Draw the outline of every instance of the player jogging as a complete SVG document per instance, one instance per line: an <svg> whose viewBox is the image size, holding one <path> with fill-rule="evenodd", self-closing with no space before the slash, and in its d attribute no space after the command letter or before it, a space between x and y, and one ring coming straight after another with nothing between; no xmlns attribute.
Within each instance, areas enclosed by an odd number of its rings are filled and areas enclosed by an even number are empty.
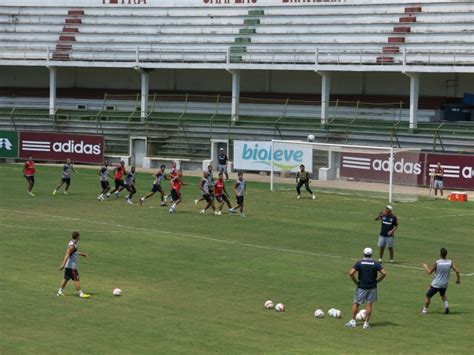
<svg viewBox="0 0 474 355"><path fill-rule="evenodd" d="M301 199L301 188L304 184L306 191L307 191L312 195L312 199L316 199L314 194L310 188L309 185L311 181L311 174L305 170L305 166L304 165L300 165L300 170L297 174L296 176L296 180L297 186L296 185L297 195L297 199Z"/></svg>
<svg viewBox="0 0 474 355"><path fill-rule="evenodd" d="M123 176L127 174L124 161L121 161L119 167L115 168L115 172L114 177L115 187L112 191L107 193L106 197L110 197L112 193L116 193L115 194L117 198L119 196L119 192L121 187L125 187L125 184L123 180Z"/></svg>
<svg viewBox="0 0 474 355"><path fill-rule="evenodd" d="M223 148L221 148L219 149L218 160L218 173L221 173L225 174L227 182L228 180L229 182L229 178L227 169L228 157Z"/></svg>
<svg viewBox="0 0 474 355"><path fill-rule="evenodd" d="M378 244L380 251L379 262L382 263L383 259L384 252L386 247L388 247L390 255L390 262L394 264L394 244L395 232L398 228L398 220L396 216L392 214L392 209L393 209L391 205L387 205L384 211L379 214L375 219L375 221L381 220L381 230L379 236Z"/></svg>
<svg viewBox="0 0 474 355"><path fill-rule="evenodd" d="M120 193L124 188L128 191L128 195L124 198L128 204L134 204L131 200L133 196L137 191L135 185L136 175L135 170L135 166L132 166L130 170L127 174L124 184L124 186L120 188L118 192Z"/></svg>
<svg viewBox="0 0 474 355"><path fill-rule="evenodd" d="M178 204L182 201L182 196L180 190L182 186L186 186L186 185L182 180L182 172L183 171L179 170L175 173L177 174L171 180L171 194L173 203L169 210L169 213L176 213L176 209Z"/></svg>
<svg viewBox="0 0 474 355"><path fill-rule="evenodd" d="M242 217L246 217L244 213L243 214L244 208L244 197L246 189L246 182L243 178L243 174L244 173L240 172L238 174L238 178L234 186L234 191L236 195L237 205L236 207L230 209L228 213L235 213L238 208L240 209L240 216Z"/></svg>
<svg viewBox="0 0 474 355"><path fill-rule="evenodd" d="M28 183L27 193L32 197L36 196L35 195L32 191L35 183L35 174L36 172L35 167L35 163L31 155L29 155L27 160L24 165L23 172L23 174Z"/></svg>
<svg viewBox="0 0 474 355"><path fill-rule="evenodd" d="M364 248L364 258L356 263L349 272L349 275L352 280L357 286L352 307L352 317L350 321L346 323L346 327L352 328L356 328L356 316L360 304L366 304L366 316L363 329L369 329L370 327L369 323L372 313L373 303L377 302L377 284L381 282L386 277L386 273L380 263L372 259L372 248ZM356 272L358 273L358 278L354 277Z"/></svg>
<svg viewBox="0 0 474 355"><path fill-rule="evenodd" d="M68 190L70 186L72 174L74 172L77 174L79 174L77 170L76 170L71 162L72 161L68 158L65 164L63 165L62 170L62 176L60 181L56 188L55 188L51 194L56 195L57 191L65 184L66 184L66 186L64 190L64 194L67 195L68 194Z"/></svg>
<svg viewBox="0 0 474 355"><path fill-rule="evenodd" d="M207 175L208 183L209 193L212 199L214 199L214 193L215 183L213 174L213 170L212 165L208 165ZM205 197L203 196L202 196L198 199L194 200L195 205L196 204L200 202L205 200L207 201Z"/></svg>
<svg viewBox="0 0 474 355"><path fill-rule="evenodd" d="M68 245L64 258L59 270L65 270L64 274L64 278L61 283L60 287L57 293L57 296L65 296L64 290L69 280L73 281L80 298L89 298L91 295L83 293L81 288L79 275L77 267L78 263L78 257L80 256L87 257L87 254L78 251L78 243L80 239L80 233L75 230L72 234L72 238Z"/></svg>
<svg viewBox="0 0 474 355"><path fill-rule="evenodd" d="M178 175L177 163L174 161L171 162L171 167L169 170L168 176L169 176L171 192L170 191L170 195L173 189L171 185L171 183L172 179ZM164 200L166 203L169 196L167 195L164 196Z"/></svg>
<svg viewBox="0 0 474 355"><path fill-rule="evenodd" d="M426 272L431 275L434 271L435 274L434 278L426 295L423 308L421 312L422 314L426 314L431 301L431 298L439 292L444 304L445 315L449 313L449 307L447 298L446 293L448 286L450 273L452 269L456 274L456 284L460 284L460 275L459 270L452 260L447 259L447 251L445 248L441 248L440 253L440 259L436 260L431 269L427 264L423 264L423 267Z"/></svg>
<svg viewBox="0 0 474 355"><path fill-rule="evenodd" d="M220 173L219 172L218 179L215 184L215 191L214 189L215 198L220 204L218 212L217 210L217 215L221 215L222 213L222 209L225 203L226 203L229 209L229 211L232 207L228 197L228 194L226 190L225 185L223 174L224 173Z"/></svg>
<svg viewBox="0 0 474 355"><path fill-rule="evenodd" d="M202 214L206 214L205 213L210 206L216 215L217 213L214 203L213 196L211 193L210 186L209 172L205 171L199 185L201 191L202 197L202 199L206 200L207 204L205 208L199 212Z"/></svg>
<svg viewBox="0 0 474 355"><path fill-rule="evenodd" d="M433 184L435 195L435 199L437 199L437 194L439 188L440 191L441 200L443 197L443 192L444 186L443 182L444 174L444 170L441 166L441 163L438 162L436 167L434 171L434 180Z"/></svg>
<svg viewBox="0 0 474 355"><path fill-rule="evenodd" d="M141 198L140 199L140 204L142 205L145 200L152 196L157 192L159 192L161 196L161 206L165 206L166 204L164 199L165 195L161 185L162 181L167 178L165 171L165 165L161 165L159 170L156 174L152 175L154 179L154 182L150 193L149 193L145 196Z"/></svg>
<svg viewBox="0 0 474 355"><path fill-rule="evenodd" d="M101 185L102 192L100 194L97 198L97 200L102 201L104 201L105 195L110 189L109 176L110 178L108 171L108 165L106 164L102 166L98 173Z"/></svg>

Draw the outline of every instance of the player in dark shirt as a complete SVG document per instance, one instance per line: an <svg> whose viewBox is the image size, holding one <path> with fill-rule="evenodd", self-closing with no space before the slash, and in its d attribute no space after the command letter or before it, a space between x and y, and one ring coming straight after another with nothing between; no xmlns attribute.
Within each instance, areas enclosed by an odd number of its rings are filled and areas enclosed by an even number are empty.
<svg viewBox="0 0 474 355"><path fill-rule="evenodd" d="M315 199L315 196L309 186L311 179L311 174L305 170L305 166L304 165L300 165L300 171L297 173L296 178L297 187L296 185L297 194L298 194L297 198L300 199L301 197L300 192L301 194L301 188L304 184L306 190L311 194L313 199Z"/></svg>
<svg viewBox="0 0 474 355"><path fill-rule="evenodd" d="M364 248L364 258L356 263L348 273L352 280L357 286L352 307L352 318L345 326L352 328L356 327L356 317L360 304L366 304L366 315L363 329L367 329L370 328L369 323L372 313L372 309L373 303L377 301L377 284L383 280L386 276L386 273L380 263L372 259L372 248ZM358 278L354 277L357 272L358 274Z"/></svg>
<svg viewBox="0 0 474 355"><path fill-rule="evenodd" d="M390 255L390 262L393 263L394 261L394 242L395 232L398 228L398 219L392 212L392 205L387 205L384 211L379 213L375 220L376 221L381 221L381 230L379 236L378 245L380 248L380 255L379 262L382 262L385 249L385 247L388 247Z"/></svg>
<svg viewBox="0 0 474 355"><path fill-rule="evenodd" d="M221 148L219 149L218 160L218 173L220 173L225 174L227 182L229 179L228 173L227 170L228 157L223 148Z"/></svg>

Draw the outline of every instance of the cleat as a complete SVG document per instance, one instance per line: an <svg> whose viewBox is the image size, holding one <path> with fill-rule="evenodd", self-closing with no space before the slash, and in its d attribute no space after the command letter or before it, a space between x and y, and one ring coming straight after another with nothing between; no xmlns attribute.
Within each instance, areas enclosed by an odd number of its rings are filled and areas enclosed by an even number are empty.
<svg viewBox="0 0 474 355"><path fill-rule="evenodd" d="M299 195L298 194L297 199L300 199L302 197Z"/></svg>
<svg viewBox="0 0 474 355"><path fill-rule="evenodd" d="M445 312L443 313L448 314L449 314L449 308L445 308Z"/></svg>
<svg viewBox="0 0 474 355"><path fill-rule="evenodd" d="M314 199L315 201L315 197L316 198L314 194L312 196L313 201Z"/></svg>
<svg viewBox="0 0 474 355"><path fill-rule="evenodd" d="M68 192L66 191L63 192L64 195L68 195Z"/></svg>
<svg viewBox="0 0 474 355"><path fill-rule="evenodd" d="M200 214L205 214L206 211L204 209L200 211Z"/></svg>
<svg viewBox="0 0 474 355"><path fill-rule="evenodd" d="M345 327L352 328L356 328L356 324L355 320L351 320L345 324Z"/></svg>
<svg viewBox="0 0 474 355"><path fill-rule="evenodd" d="M378 261L380 263L382 263L383 261L380 257Z"/></svg>
<svg viewBox="0 0 474 355"><path fill-rule="evenodd" d="M391 261L390 259L390 263L393 264L396 262L392 259Z"/></svg>
<svg viewBox="0 0 474 355"><path fill-rule="evenodd" d="M90 298L90 294L87 294L83 293L78 296L83 299L86 299Z"/></svg>
<svg viewBox="0 0 474 355"><path fill-rule="evenodd" d="M65 294L62 292L57 292L57 296L60 297L65 297Z"/></svg>
<svg viewBox="0 0 474 355"><path fill-rule="evenodd" d="M369 323L365 322L363 326L363 329L370 329L370 327Z"/></svg>
<svg viewBox="0 0 474 355"><path fill-rule="evenodd" d="M216 215L220 215L218 216L222 215L222 212L221 211L217 211Z"/></svg>
<svg viewBox="0 0 474 355"><path fill-rule="evenodd" d="M133 204L133 202L132 201L128 199L128 200L125 201L129 204Z"/></svg>
<svg viewBox="0 0 474 355"><path fill-rule="evenodd" d="M111 196L110 192L106 194L106 197L109 198Z"/></svg>
<svg viewBox="0 0 474 355"><path fill-rule="evenodd" d="M35 197L35 194L31 192L28 192L28 195L32 197Z"/></svg>
<svg viewBox="0 0 474 355"><path fill-rule="evenodd" d="M219 212L218 211L214 211L214 215L219 215Z"/></svg>
<svg viewBox="0 0 474 355"><path fill-rule="evenodd" d="M423 308L420 313L422 314L420 315L426 315L428 312L429 311L425 308Z"/></svg>
<svg viewBox="0 0 474 355"><path fill-rule="evenodd" d="M159 204L163 207L166 206L166 202L163 201Z"/></svg>
<svg viewBox="0 0 474 355"><path fill-rule="evenodd" d="M195 201L194 199L194 204L197 205L199 201L197 198Z"/></svg>
<svg viewBox="0 0 474 355"><path fill-rule="evenodd" d="M139 202L141 206L142 204L143 206L144 199L145 198L140 198Z"/></svg>
<svg viewBox="0 0 474 355"><path fill-rule="evenodd" d="M52 193L53 196L55 196L57 192L57 190L54 190Z"/></svg>
<svg viewBox="0 0 474 355"><path fill-rule="evenodd" d="M240 215L241 218L246 218L246 215L242 213Z"/></svg>
<svg viewBox="0 0 474 355"><path fill-rule="evenodd" d="M119 198L119 192L118 191L116 192L115 193L116 198Z"/></svg>

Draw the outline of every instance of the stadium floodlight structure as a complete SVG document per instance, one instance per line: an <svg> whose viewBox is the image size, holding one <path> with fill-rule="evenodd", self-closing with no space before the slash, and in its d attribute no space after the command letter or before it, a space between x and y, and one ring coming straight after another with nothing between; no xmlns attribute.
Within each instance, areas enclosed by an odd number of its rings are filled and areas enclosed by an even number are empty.
<svg viewBox="0 0 474 355"><path fill-rule="evenodd" d="M321 143L292 140L272 140L271 145L270 176L270 190L288 189L288 181L276 178L275 173L285 171L292 173L298 172L300 163L305 165L307 171L312 173L314 180L318 181L314 187L347 194L359 194L387 198L388 202L412 202L418 200L418 186L422 181L423 164L420 148L400 148L375 146ZM279 160L284 159L286 152L297 152L298 159L291 162L293 164L280 164Z"/></svg>

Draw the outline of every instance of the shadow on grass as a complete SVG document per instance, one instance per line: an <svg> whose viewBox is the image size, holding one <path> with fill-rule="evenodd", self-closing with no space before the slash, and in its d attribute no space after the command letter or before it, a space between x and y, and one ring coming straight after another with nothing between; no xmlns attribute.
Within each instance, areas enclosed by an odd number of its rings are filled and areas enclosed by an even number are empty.
<svg viewBox="0 0 474 355"><path fill-rule="evenodd" d="M380 327L395 326L399 326L399 324L397 323L392 322L388 321L385 321L381 322L375 322L370 324L372 328L373 327Z"/></svg>

